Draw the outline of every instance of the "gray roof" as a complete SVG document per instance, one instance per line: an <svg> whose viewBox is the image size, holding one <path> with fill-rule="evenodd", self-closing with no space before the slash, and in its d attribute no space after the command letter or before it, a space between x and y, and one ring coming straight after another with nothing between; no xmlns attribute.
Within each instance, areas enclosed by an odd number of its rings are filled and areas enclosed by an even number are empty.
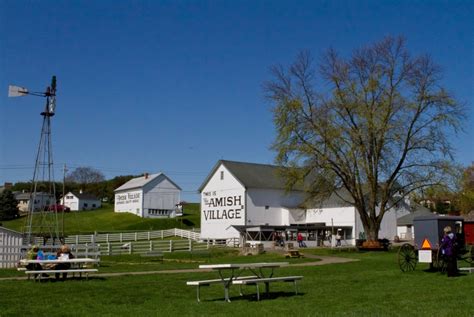
<svg viewBox="0 0 474 317"><path fill-rule="evenodd" d="M71 193L79 199L88 200L100 200L95 196L93 195L88 193L72 192Z"/></svg>
<svg viewBox="0 0 474 317"><path fill-rule="evenodd" d="M397 226L402 226L413 225L413 219L416 217L424 216L428 216L432 214L432 212L427 208L423 206L416 204L415 206L415 210L406 215L401 217L397 219Z"/></svg>
<svg viewBox="0 0 474 317"><path fill-rule="evenodd" d="M20 192L15 194L15 199L20 200L29 200L32 194L32 193L29 192L25 193ZM45 192L38 192L37 191L36 196L51 196L53 195Z"/></svg>
<svg viewBox="0 0 474 317"><path fill-rule="evenodd" d="M146 179L145 176L134 178L130 180L121 186L114 190L117 191L128 190L136 188L141 188L155 179L161 175L162 175L175 186L180 190L182 189L168 177L164 174L162 173L158 173L156 174L149 174Z"/></svg>
<svg viewBox="0 0 474 317"><path fill-rule="evenodd" d="M280 167L274 165L251 163L223 160L219 160L198 190L200 193L222 163L232 174L246 188L282 189L281 190L286 189L285 179L279 174ZM303 189L297 188L293 190L301 190Z"/></svg>

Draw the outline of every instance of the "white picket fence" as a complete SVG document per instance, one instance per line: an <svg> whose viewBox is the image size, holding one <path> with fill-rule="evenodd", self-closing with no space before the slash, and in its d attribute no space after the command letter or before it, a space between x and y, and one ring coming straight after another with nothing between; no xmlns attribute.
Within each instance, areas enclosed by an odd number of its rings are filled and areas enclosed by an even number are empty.
<svg viewBox="0 0 474 317"><path fill-rule="evenodd" d="M70 236L65 239L66 244L102 243L123 242L135 241L163 239L171 237L178 237L195 241L200 241L200 233L195 231L184 230L176 228L174 229L140 232L118 233L93 234L87 235L80 235Z"/></svg>
<svg viewBox="0 0 474 317"><path fill-rule="evenodd" d="M193 252L205 250L218 247L239 247L238 239L231 239L215 241L202 241L200 238L200 232L184 230L175 228L175 229L141 232L115 233L80 235L70 236L65 239L65 243L70 245L73 253L78 257L88 257L97 258L103 255L138 254L144 254L151 251L168 252ZM22 241L21 237L7 237L0 232L0 268L12 268L16 266L20 258L23 257L30 246L22 245ZM43 238L36 238L35 243L47 254L53 254L60 246L51 242L44 244ZM184 240L173 240L168 238L179 237Z"/></svg>

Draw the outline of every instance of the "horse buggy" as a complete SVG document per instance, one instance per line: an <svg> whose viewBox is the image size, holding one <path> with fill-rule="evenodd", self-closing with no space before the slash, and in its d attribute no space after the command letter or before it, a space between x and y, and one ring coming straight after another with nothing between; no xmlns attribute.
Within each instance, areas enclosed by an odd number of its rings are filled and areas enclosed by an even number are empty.
<svg viewBox="0 0 474 317"><path fill-rule="evenodd" d="M398 263L402 272L412 271L415 270L417 263L429 263L430 269L445 272L447 265L447 261L442 252L440 245L444 234L443 229L447 226L451 227L456 236L456 253L458 261L465 261L472 267L474 263L474 244L466 243L465 234L464 218L457 216L446 216L434 214L431 215L415 217L413 223L415 239L414 244L406 243L401 246L398 252Z"/></svg>

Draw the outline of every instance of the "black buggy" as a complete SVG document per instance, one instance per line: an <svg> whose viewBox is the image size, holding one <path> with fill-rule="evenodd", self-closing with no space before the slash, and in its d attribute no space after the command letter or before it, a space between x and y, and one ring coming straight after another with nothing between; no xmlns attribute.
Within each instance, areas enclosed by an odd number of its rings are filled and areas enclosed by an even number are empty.
<svg viewBox="0 0 474 317"><path fill-rule="evenodd" d="M474 262L474 246L465 243L464 230L464 221L462 217L456 216L447 216L434 214L423 216L415 217L413 222L415 239L414 244L406 243L401 246L398 252L398 263L401 271L405 272L414 270L418 262L425 263L430 263L430 269L437 270L442 272L446 272L447 263L442 254L440 246L443 235L443 230L446 226L450 226L456 235L456 252L458 260L466 261L472 266Z"/></svg>

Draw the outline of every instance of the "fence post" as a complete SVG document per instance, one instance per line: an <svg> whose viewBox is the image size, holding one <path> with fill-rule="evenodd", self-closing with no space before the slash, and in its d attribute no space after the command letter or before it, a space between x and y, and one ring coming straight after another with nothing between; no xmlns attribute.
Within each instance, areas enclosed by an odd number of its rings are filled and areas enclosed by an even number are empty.
<svg viewBox="0 0 474 317"><path fill-rule="evenodd" d="M107 233L106 236L106 241L108 244L109 240L109 233Z"/></svg>
<svg viewBox="0 0 474 317"><path fill-rule="evenodd" d="M164 237L163 234L164 236L163 231L164 230L161 230L161 237L162 241Z"/></svg>
<svg viewBox="0 0 474 317"><path fill-rule="evenodd" d="M138 238L138 234L139 233L135 232L135 241L139 240L136 238Z"/></svg>
<svg viewBox="0 0 474 317"><path fill-rule="evenodd" d="M207 240L207 249L209 249L209 240Z"/></svg>
<svg viewBox="0 0 474 317"><path fill-rule="evenodd" d="M79 235L76 235L76 245L79 244Z"/></svg>
<svg viewBox="0 0 474 317"><path fill-rule="evenodd" d="M129 254L132 254L133 245L131 241L130 243L129 250Z"/></svg>
<svg viewBox="0 0 474 317"><path fill-rule="evenodd" d="M123 238L123 233L120 233L120 242L123 242L122 236Z"/></svg>
<svg viewBox="0 0 474 317"><path fill-rule="evenodd" d="M153 241L150 240L149 246L150 245L149 251L153 251Z"/></svg>
<svg viewBox="0 0 474 317"><path fill-rule="evenodd" d="M169 240L170 242L170 247L169 245L170 251L171 253L173 250L173 240Z"/></svg>
<svg viewBox="0 0 474 317"><path fill-rule="evenodd" d="M89 249L88 243L86 243L85 246L85 257L87 258L88 257L88 253Z"/></svg>
<svg viewBox="0 0 474 317"><path fill-rule="evenodd" d="M189 245L189 251L192 251L192 240L190 239L188 239Z"/></svg>
<svg viewBox="0 0 474 317"><path fill-rule="evenodd" d="M148 236L148 240L151 240L151 236L150 231L148 231L148 235L146 236Z"/></svg>
<svg viewBox="0 0 474 317"><path fill-rule="evenodd" d="M111 253L111 247L110 242L107 241L107 255L109 255L110 257Z"/></svg>

